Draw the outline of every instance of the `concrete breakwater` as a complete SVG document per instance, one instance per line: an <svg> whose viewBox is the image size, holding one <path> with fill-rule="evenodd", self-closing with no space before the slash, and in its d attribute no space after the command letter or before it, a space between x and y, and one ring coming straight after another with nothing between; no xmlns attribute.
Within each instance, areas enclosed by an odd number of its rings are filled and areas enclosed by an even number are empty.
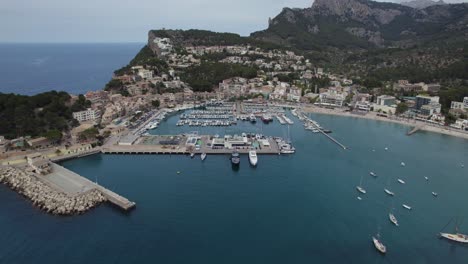
<svg viewBox="0 0 468 264"><path fill-rule="evenodd" d="M106 201L106 197L97 189L93 189L77 195L71 195L55 190L37 178L37 176L33 174L14 167L0 167L0 182L7 185L13 190L21 194L33 202L33 204L43 210L49 213L59 215L69 215L80 214Z"/></svg>

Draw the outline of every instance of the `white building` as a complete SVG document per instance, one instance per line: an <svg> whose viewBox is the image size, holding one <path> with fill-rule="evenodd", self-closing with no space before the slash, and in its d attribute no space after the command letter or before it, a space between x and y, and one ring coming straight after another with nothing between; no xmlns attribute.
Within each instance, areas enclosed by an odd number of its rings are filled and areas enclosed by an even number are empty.
<svg viewBox="0 0 468 264"><path fill-rule="evenodd" d="M465 107L463 102L459 102L453 101L451 103L451 109L458 109L463 110Z"/></svg>
<svg viewBox="0 0 468 264"><path fill-rule="evenodd" d="M100 111L89 108L90 109L84 110L86 111L74 112L73 114L73 118L80 122L92 121L96 120L100 118Z"/></svg>
<svg viewBox="0 0 468 264"><path fill-rule="evenodd" d="M396 104L396 98L394 96L382 95L377 97L377 103L375 104L382 106L391 106Z"/></svg>
<svg viewBox="0 0 468 264"><path fill-rule="evenodd" d="M329 91L324 93L321 93L320 96L320 104L326 106L342 107L344 103L346 96L342 93L337 93L336 91L332 90Z"/></svg>
<svg viewBox="0 0 468 264"><path fill-rule="evenodd" d="M468 109L468 97L464 97L463 102L464 108L467 109Z"/></svg>
<svg viewBox="0 0 468 264"><path fill-rule="evenodd" d="M153 71L144 69L140 69L138 72L138 74L141 78L146 79L152 79L153 77Z"/></svg>

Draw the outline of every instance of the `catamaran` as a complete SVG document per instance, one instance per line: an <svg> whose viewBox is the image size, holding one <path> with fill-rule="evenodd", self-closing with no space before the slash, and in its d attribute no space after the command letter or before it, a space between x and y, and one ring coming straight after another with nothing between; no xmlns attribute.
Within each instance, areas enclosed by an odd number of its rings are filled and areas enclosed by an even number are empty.
<svg viewBox="0 0 468 264"><path fill-rule="evenodd" d="M398 182L402 184L406 184L404 183L406 182L400 179L398 179Z"/></svg>
<svg viewBox="0 0 468 264"><path fill-rule="evenodd" d="M413 209L409 206L405 204L401 205L406 209L410 210Z"/></svg>
<svg viewBox="0 0 468 264"><path fill-rule="evenodd" d="M389 213L389 218L392 223L396 226L399 226L398 222L395 216L391 213Z"/></svg>
<svg viewBox="0 0 468 264"><path fill-rule="evenodd" d="M373 243L375 247L380 253L385 254L386 252L386 247L379 239L378 240L379 236L378 234L376 239L376 237L372 237Z"/></svg>
<svg viewBox="0 0 468 264"><path fill-rule="evenodd" d="M391 191L387 189L384 189L385 193L386 193L391 196L392 196L396 195Z"/></svg>
<svg viewBox="0 0 468 264"><path fill-rule="evenodd" d="M256 166L258 162L258 159L256 151L252 150L250 151L249 152L249 161L252 166Z"/></svg>
<svg viewBox="0 0 468 264"><path fill-rule="evenodd" d="M202 153L201 155L201 159L202 161L206 159L207 155L206 153Z"/></svg>

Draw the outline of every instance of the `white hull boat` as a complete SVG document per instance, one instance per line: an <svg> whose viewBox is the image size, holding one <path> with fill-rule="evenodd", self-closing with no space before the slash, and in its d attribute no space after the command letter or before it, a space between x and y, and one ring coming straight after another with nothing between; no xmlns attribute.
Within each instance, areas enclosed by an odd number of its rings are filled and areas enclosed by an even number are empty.
<svg viewBox="0 0 468 264"><path fill-rule="evenodd" d="M385 193L386 193L391 196L394 196L394 193L387 189L384 189Z"/></svg>
<svg viewBox="0 0 468 264"><path fill-rule="evenodd" d="M373 243L375 247L380 253L385 254L386 252L386 246L380 241L375 237L372 237Z"/></svg>
<svg viewBox="0 0 468 264"><path fill-rule="evenodd" d="M206 153L202 153L201 155L201 159L202 161L206 159L207 155Z"/></svg>
<svg viewBox="0 0 468 264"><path fill-rule="evenodd" d="M360 186L357 186L356 189L361 193L366 194L366 190Z"/></svg>
<svg viewBox="0 0 468 264"><path fill-rule="evenodd" d="M409 210L413 209L411 207L405 204L401 205L406 209Z"/></svg>
<svg viewBox="0 0 468 264"><path fill-rule="evenodd" d="M370 175L374 177L377 177L377 174L373 172L370 172Z"/></svg>
<svg viewBox="0 0 468 264"><path fill-rule="evenodd" d="M404 183L406 182L400 179L398 179L398 182L402 184L406 184Z"/></svg>
<svg viewBox="0 0 468 264"><path fill-rule="evenodd" d="M256 166L258 162L258 159L256 151L252 151L254 150L250 151L249 152L249 161L252 166Z"/></svg>
<svg viewBox="0 0 468 264"><path fill-rule="evenodd" d="M395 216L391 213L390 212L389 217L390 220L395 226L399 226L398 222Z"/></svg>
<svg viewBox="0 0 468 264"><path fill-rule="evenodd" d="M454 234L446 233L440 233L440 236L443 238L453 241L461 243L468 243L468 236L463 234L458 233Z"/></svg>

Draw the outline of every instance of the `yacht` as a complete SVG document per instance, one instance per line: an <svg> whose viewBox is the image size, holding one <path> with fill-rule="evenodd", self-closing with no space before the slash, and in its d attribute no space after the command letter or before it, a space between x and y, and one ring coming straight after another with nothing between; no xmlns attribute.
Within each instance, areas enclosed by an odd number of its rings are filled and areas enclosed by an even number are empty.
<svg viewBox="0 0 468 264"><path fill-rule="evenodd" d="M204 161L206 159L207 155L206 153L202 153L201 156L201 160Z"/></svg>
<svg viewBox="0 0 468 264"><path fill-rule="evenodd" d="M395 216L391 213L389 213L389 218L392 223L396 226L399 226L398 222Z"/></svg>
<svg viewBox="0 0 468 264"><path fill-rule="evenodd" d="M401 205L406 209L410 210L413 209L409 206L405 204Z"/></svg>
<svg viewBox="0 0 468 264"><path fill-rule="evenodd" d="M398 182L402 184L406 184L404 183L406 182L400 179L398 179Z"/></svg>
<svg viewBox="0 0 468 264"><path fill-rule="evenodd" d="M373 172L370 172L370 175L374 177L377 177L377 174Z"/></svg>
<svg viewBox="0 0 468 264"><path fill-rule="evenodd" d="M374 237L372 237L373 243L375 247L380 253L385 254L386 252L386 247L381 241L380 242L378 238ZM378 235L377 237L379 237Z"/></svg>
<svg viewBox="0 0 468 264"><path fill-rule="evenodd" d="M356 186L356 189L363 194L366 194L366 190L362 187L360 186Z"/></svg>
<svg viewBox="0 0 468 264"><path fill-rule="evenodd" d="M250 151L249 152L249 161L252 166L256 166L258 162L258 159L256 151L252 150Z"/></svg>
<svg viewBox="0 0 468 264"><path fill-rule="evenodd" d="M295 153L295 148L293 147L289 144L284 144L281 146L280 153L283 154L291 154Z"/></svg>
<svg viewBox="0 0 468 264"><path fill-rule="evenodd" d="M388 195L393 196L394 196L394 193L387 189L384 189L384 190Z"/></svg>
<svg viewBox="0 0 468 264"><path fill-rule="evenodd" d="M234 165L239 165L240 163L240 156L238 152L236 151L234 151L231 155L231 163Z"/></svg>
<svg viewBox="0 0 468 264"><path fill-rule="evenodd" d="M456 221L455 224L455 233L440 233L441 238L444 238L455 242L464 243L468 243L468 235L462 234L458 232L458 221ZM452 218L449 223L453 220Z"/></svg>

